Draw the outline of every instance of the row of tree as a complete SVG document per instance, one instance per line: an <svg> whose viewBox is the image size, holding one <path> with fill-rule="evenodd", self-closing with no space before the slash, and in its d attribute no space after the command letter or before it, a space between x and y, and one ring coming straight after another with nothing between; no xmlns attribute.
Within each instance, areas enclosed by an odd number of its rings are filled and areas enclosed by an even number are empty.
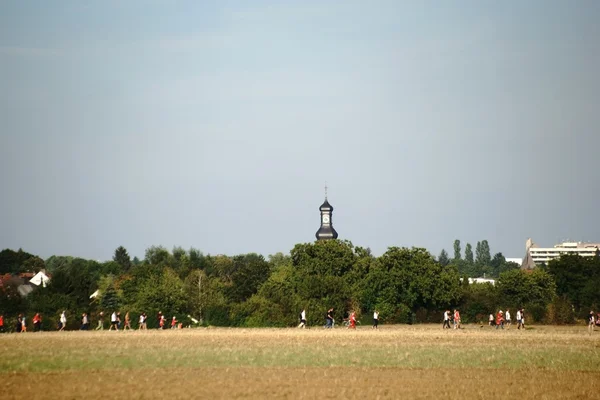
<svg viewBox="0 0 600 400"><path fill-rule="evenodd" d="M511 270L521 268L518 264L511 262L507 262L505 258L501 252L495 254L492 259L489 244L487 240L478 241L474 252L471 244L467 243L465 247L464 258L462 254L461 241L457 239L453 242L454 254L452 260L444 248L438 257L438 261L443 265L452 264L456 266L461 276L477 277L498 278L501 273Z"/></svg>
<svg viewBox="0 0 600 400"><path fill-rule="evenodd" d="M278 253L267 258L255 253L232 256L206 255L195 249L186 250L177 247L170 251L157 245L147 249L143 260L131 259L123 246L116 250L112 261L102 263L79 258L54 256L45 261L21 251L4 250L0 255L0 268L14 272L33 271L44 268L53 277L47 287L39 287L24 298L19 294L17 284L4 284L0 290L0 312L12 320L19 314L42 313L44 329L54 329L60 313L67 309L69 329L78 328L79 316L85 311L95 320L101 310L107 313L117 310L130 313L134 322L142 311L151 316L161 311L187 324L194 318L206 325L255 327L266 326L286 327L296 325L299 311L306 308L309 325L323 325L326 311L334 306L336 320L342 320L350 310L368 318L376 308L385 323L439 322L444 309L460 308L464 322L481 322L498 309L525 307L531 321L570 324L600 303L600 259L570 256L551 262L548 266L525 271L499 263L496 284L468 284L467 275L461 273L461 265L470 261L460 257L460 242L455 243L455 258L446 262L441 255L436 259L426 249L390 247L381 257L374 257L368 248L356 247L349 241L331 240L296 245L288 255ZM485 267L495 265L489 255L488 242L482 241L473 264ZM157 322L150 317L148 327L155 327ZM98 290L99 296L90 298Z"/></svg>

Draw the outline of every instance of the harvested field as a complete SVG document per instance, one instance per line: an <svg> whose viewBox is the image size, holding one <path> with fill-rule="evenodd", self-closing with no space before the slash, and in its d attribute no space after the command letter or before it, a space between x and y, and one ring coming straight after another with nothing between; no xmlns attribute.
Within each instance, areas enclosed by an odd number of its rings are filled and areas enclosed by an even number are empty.
<svg viewBox="0 0 600 400"><path fill-rule="evenodd" d="M526 331L509 330L498 331L471 325L459 331L443 331L439 325L384 326L377 332L363 326L355 331L343 329L200 329L173 331L119 332L55 332L0 335L0 373L2 398L57 398L98 398L102 397L151 398L170 396L177 398L400 398L436 398L443 396L454 398L497 398L509 396L524 398L600 398L597 382L600 377L600 331L588 336L584 327L535 327Z"/></svg>

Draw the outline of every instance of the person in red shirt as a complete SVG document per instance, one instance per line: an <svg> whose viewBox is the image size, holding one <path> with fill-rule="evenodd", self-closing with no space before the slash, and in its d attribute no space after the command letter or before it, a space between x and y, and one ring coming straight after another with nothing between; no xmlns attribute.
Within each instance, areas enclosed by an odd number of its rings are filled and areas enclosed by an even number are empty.
<svg viewBox="0 0 600 400"><path fill-rule="evenodd" d="M33 318L34 332L39 332L41 329L41 317L39 313L36 313Z"/></svg>
<svg viewBox="0 0 600 400"><path fill-rule="evenodd" d="M459 311L460 310L456 309L454 311L454 329L460 329L460 324L461 320Z"/></svg>
<svg viewBox="0 0 600 400"><path fill-rule="evenodd" d="M176 329L177 321L175 316L173 316L171 323L171 329Z"/></svg>
<svg viewBox="0 0 600 400"><path fill-rule="evenodd" d="M349 320L350 325L349 323L348 329L356 329L356 319L355 314L353 311L350 315Z"/></svg>
<svg viewBox="0 0 600 400"><path fill-rule="evenodd" d="M3 315L0 315L0 332L4 333L4 324Z"/></svg>
<svg viewBox="0 0 600 400"><path fill-rule="evenodd" d="M497 330L500 326L501 329L504 329L504 320L503 311L499 310L496 316L496 328Z"/></svg>

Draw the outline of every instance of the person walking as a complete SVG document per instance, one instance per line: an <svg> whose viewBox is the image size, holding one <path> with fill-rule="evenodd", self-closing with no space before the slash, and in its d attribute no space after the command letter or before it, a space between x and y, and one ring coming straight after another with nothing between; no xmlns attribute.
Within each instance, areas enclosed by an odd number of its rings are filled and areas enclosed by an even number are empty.
<svg viewBox="0 0 600 400"><path fill-rule="evenodd" d="M2 314L0 314L0 333L4 333L4 318Z"/></svg>
<svg viewBox="0 0 600 400"><path fill-rule="evenodd" d="M66 314L66 310L63 310L60 317L59 331L64 331L66 327L67 321Z"/></svg>
<svg viewBox="0 0 600 400"><path fill-rule="evenodd" d="M117 313L118 312L114 311L113 312L111 315L111 325L110 323L109 331L113 329L113 328L117 331L119 330L118 323L118 318Z"/></svg>
<svg viewBox="0 0 600 400"><path fill-rule="evenodd" d="M505 320L507 329L509 329L511 325L511 316L510 311L511 310L507 309L505 315Z"/></svg>
<svg viewBox="0 0 600 400"><path fill-rule="evenodd" d="M124 320L123 330L127 330L127 329L131 330L130 319L130 315L128 311L125 316L125 322Z"/></svg>
<svg viewBox="0 0 600 400"><path fill-rule="evenodd" d="M96 330L103 330L104 328L103 322L104 316L103 312L101 311L98 316L98 323L97 328L94 329Z"/></svg>
<svg viewBox="0 0 600 400"><path fill-rule="evenodd" d="M304 329L306 326L306 314L305 309L303 309L300 314L300 323L298 326L298 328L300 328Z"/></svg>
<svg viewBox="0 0 600 400"><path fill-rule="evenodd" d="M34 327L34 332L39 332L41 329L41 317L39 313L36 313L32 319Z"/></svg>
<svg viewBox="0 0 600 400"><path fill-rule="evenodd" d="M144 328L144 315L142 312L139 317L138 330L143 330Z"/></svg>
<svg viewBox="0 0 600 400"><path fill-rule="evenodd" d="M87 313L83 313L82 315L81 324L80 330L88 330L89 328L89 319Z"/></svg>
<svg viewBox="0 0 600 400"><path fill-rule="evenodd" d="M372 328L374 329L378 329L379 316L379 312L376 310L374 310L373 319L373 324Z"/></svg>
<svg viewBox="0 0 600 400"><path fill-rule="evenodd" d="M516 315L517 325L517 329L520 330L522 326L522 317L521 310L519 309L517 309Z"/></svg>
<svg viewBox="0 0 600 400"><path fill-rule="evenodd" d="M330 329L334 328L333 327L334 321L333 315L334 309L333 307L327 311L326 318L326 323L325 328Z"/></svg>
<svg viewBox="0 0 600 400"><path fill-rule="evenodd" d="M16 333L20 333L22 328L22 314L19 314L15 325L15 331Z"/></svg>
<svg viewBox="0 0 600 400"><path fill-rule="evenodd" d="M355 313L353 310L350 314L349 319L349 324L348 329L356 329L356 318Z"/></svg>
<svg viewBox="0 0 600 400"><path fill-rule="evenodd" d="M594 332L595 328L595 315L593 311L590 311L590 313L588 317L588 331L590 335Z"/></svg>
<svg viewBox="0 0 600 400"><path fill-rule="evenodd" d="M458 309L455 309L454 312L454 329L460 329L460 321L461 323L460 313Z"/></svg>
<svg viewBox="0 0 600 400"><path fill-rule="evenodd" d="M495 319L493 314L491 312L489 315L489 326L492 327L493 327L495 323L494 324Z"/></svg>
<svg viewBox="0 0 600 400"><path fill-rule="evenodd" d="M450 312L449 310L445 310L443 316L443 329L451 329L450 324Z"/></svg>
<svg viewBox="0 0 600 400"><path fill-rule="evenodd" d="M23 333L27 332L26 317L24 314L21 319L21 333Z"/></svg>
<svg viewBox="0 0 600 400"><path fill-rule="evenodd" d="M499 310L496 316L496 328L497 330L500 326L501 329L504 329L504 322L503 311L501 310Z"/></svg>
<svg viewBox="0 0 600 400"><path fill-rule="evenodd" d="M524 308L521 308L521 325L524 330L525 330L525 319Z"/></svg>
<svg viewBox="0 0 600 400"><path fill-rule="evenodd" d="M171 325L171 329L176 329L177 325L176 315L172 317Z"/></svg>

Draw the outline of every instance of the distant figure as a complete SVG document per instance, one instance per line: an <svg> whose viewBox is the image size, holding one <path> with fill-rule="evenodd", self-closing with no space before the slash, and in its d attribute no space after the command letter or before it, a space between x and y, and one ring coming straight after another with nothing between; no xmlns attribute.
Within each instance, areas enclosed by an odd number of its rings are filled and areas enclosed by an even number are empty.
<svg viewBox="0 0 600 400"><path fill-rule="evenodd" d="M350 314L349 319L349 324L348 329L356 329L356 320L355 313L353 310Z"/></svg>
<svg viewBox="0 0 600 400"><path fill-rule="evenodd" d="M41 315L38 313L36 313L33 318L34 332L38 332L41 331Z"/></svg>
<svg viewBox="0 0 600 400"><path fill-rule="evenodd" d="M87 313L83 313L82 315L81 324L80 330L88 330L89 328L89 319Z"/></svg>
<svg viewBox="0 0 600 400"><path fill-rule="evenodd" d="M104 327L103 323L104 315L102 311L101 311L98 316L98 324L96 329L94 330L103 330Z"/></svg>
<svg viewBox="0 0 600 400"><path fill-rule="evenodd" d="M122 324L121 316L120 312L117 312L117 325L120 330L121 328L121 322Z"/></svg>
<svg viewBox="0 0 600 400"><path fill-rule="evenodd" d="M449 310L445 310L443 316L443 329L451 329L450 324L450 312Z"/></svg>
<svg viewBox="0 0 600 400"><path fill-rule="evenodd" d="M377 310L374 310L373 319L373 324L372 329L378 329L379 313Z"/></svg>
<svg viewBox="0 0 600 400"><path fill-rule="evenodd" d="M123 330L127 330L127 329L131 330L130 319L130 315L128 311L125 316L124 327L123 325Z"/></svg>
<svg viewBox="0 0 600 400"><path fill-rule="evenodd" d="M165 316L161 314L160 319L159 325L159 329L166 329L166 318Z"/></svg>
<svg viewBox="0 0 600 400"><path fill-rule="evenodd" d="M59 331L64 331L67 323L66 313L66 310L63 310L62 314L61 312L59 327Z"/></svg>
<svg viewBox="0 0 600 400"><path fill-rule="evenodd" d="M139 317L138 330L143 330L144 328L144 315L142 312Z"/></svg>
<svg viewBox="0 0 600 400"><path fill-rule="evenodd" d="M175 316L172 317L171 325L171 329L176 329L177 325L177 321Z"/></svg>
<svg viewBox="0 0 600 400"><path fill-rule="evenodd" d="M507 329L509 329L511 325L511 315L509 310L508 308L505 314L505 318L506 324Z"/></svg>
<svg viewBox="0 0 600 400"><path fill-rule="evenodd" d="M500 326L501 329L504 329L504 320L503 311L501 310L497 312L496 319L496 328L497 330Z"/></svg>
<svg viewBox="0 0 600 400"><path fill-rule="evenodd" d="M4 333L4 318L2 314L0 314L0 333Z"/></svg>
<svg viewBox="0 0 600 400"><path fill-rule="evenodd" d="M489 326L492 327L493 327L495 323L494 322L495 318L494 320L494 316L491 312L489 315Z"/></svg>
<svg viewBox="0 0 600 400"><path fill-rule="evenodd" d="M158 329L162 329L162 327L161 323L163 319L163 316L161 311L159 311L157 315L157 317Z"/></svg>
<svg viewBox="0 0 600 400"><path fill-rule="evenodd" d="M16 333L20 333L22 328L22 314L19 314L15 325L15 331Z"/></svg>
<svg viewBox="0 0 600 400"><path fill-rule="evenodd" d="M111 325L110 323L109 331L114 329L117 331L119 330L118 323L118 318L117 313L118 312L114 311L113 312L111 315Z"/></svg>
<svg viewBox="0 0 600 400"><path fill-rule="evenodd" d="M588 317L588 331L590 335L591 335L595 328L595 315L593 311L590 311L590 313Z"/></svg>
<svg viewBox="0 0 600 400"><path fill-rule="evenodd" d="M455 308L454 313L454 322L453 320L454 325L454 329L460 329L460 322L461 322L459 310Z"/></svg>
<svg viewBox="0 0 600 400"><path fill-rule="evenodd" d="M303 330L306 326L306 316L305 309L303 309L300 314L300 323L298 326L298 328L303 328Z"/></svg>
<svg viewBox="0 0 600 400"><path fill-rule="evenodd" d="M24 314L21 319L21 333L23 333L27 332L26 317Z"/></svg>
<svg viewBox="0 0 600 400"><path fill-rule="evenodd" d="M525 328L525 319L524 308L521 308L521 325L524 330Z"/></svg>
<svg viewBox="0 0 600 400"><path fill-rule="evenodd" d="M517 309L516 315L517 325L517 329L520 330L522 326L522 313L520 309Z"/></svg>
<svg viewBox="0 0 600 400"><path fill-rule="evenodd" d="M333 316L334 308L332 307L327 311L326 318L326 323L325 328L331 329L333 328L334 320Z"/></svg>

